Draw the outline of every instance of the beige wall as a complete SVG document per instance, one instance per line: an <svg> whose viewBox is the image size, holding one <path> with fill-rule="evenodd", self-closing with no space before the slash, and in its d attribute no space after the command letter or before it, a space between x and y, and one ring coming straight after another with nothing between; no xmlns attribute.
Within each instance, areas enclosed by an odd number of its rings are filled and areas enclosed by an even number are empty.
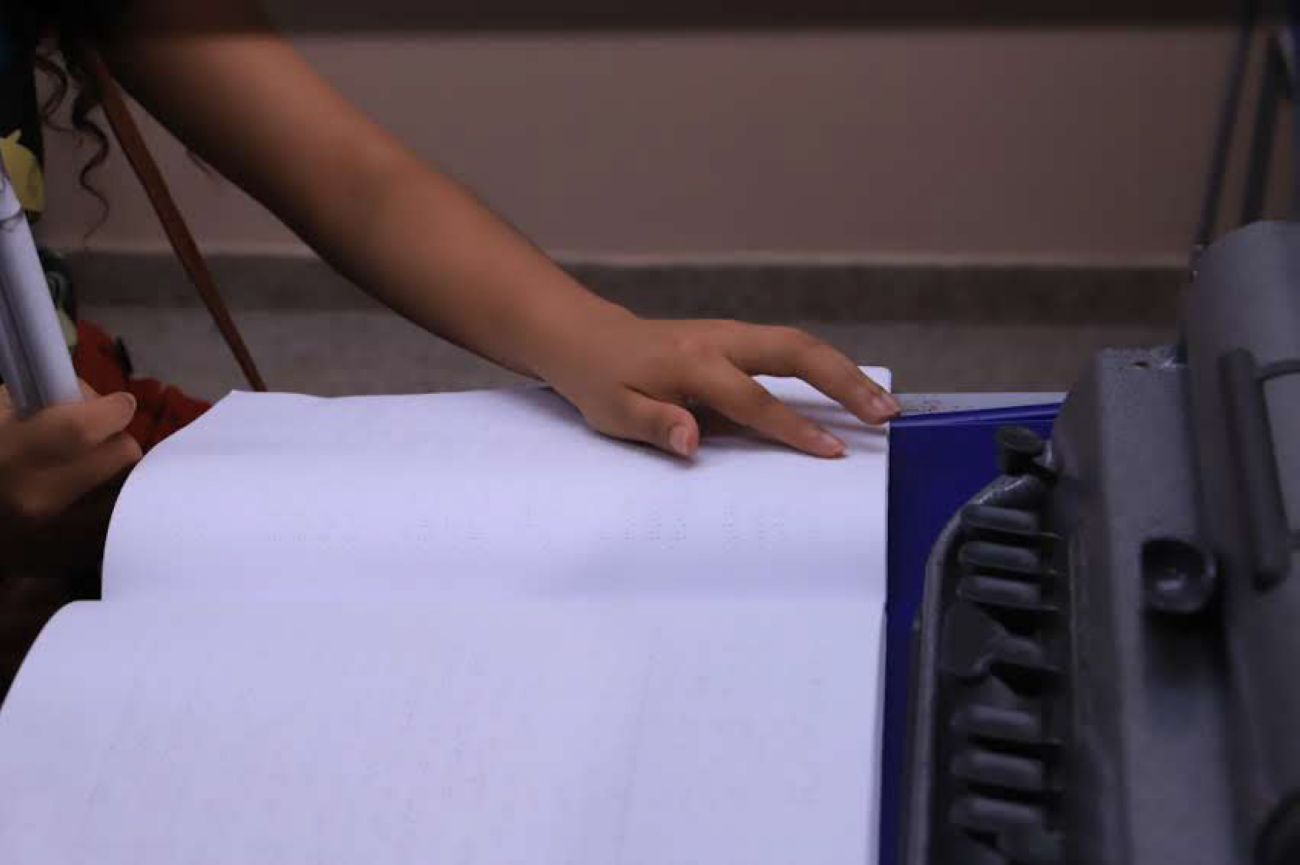
<svg viewBox="0 0 1300 865"><path fill-rule="evenodd" d="M322 73L413 147L473 186L494 207L553 253L588 258L722 258L773 255L914 259L1172 262L1181 260L1194 222L1229 42L1223 30L907 31L776 34L759 33L447 35L298 38L299 46ZM151 137L183 207L206 246L216 249L281 249L297 245L294 238L228 184L206 177L150 123ZM73 170L86 153L55 135L49 145L51 211L40 229L50 243L77 246L96 212L94 201L77 189ZM158 246L162 237L120 159L114 159L100 178L112 201L112 216L88 242L98 248Z"/></svg>

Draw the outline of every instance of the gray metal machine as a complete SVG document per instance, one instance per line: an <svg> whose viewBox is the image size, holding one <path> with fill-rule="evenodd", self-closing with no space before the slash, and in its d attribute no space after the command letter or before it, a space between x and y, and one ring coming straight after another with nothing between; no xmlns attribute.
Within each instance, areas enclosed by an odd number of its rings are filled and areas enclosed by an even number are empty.
<svg viewBox="0 0 1300 865"><path fill-rule="evenodd" d="M929 564L915 644L905 830L901 860L908 865L1084 865L1297 865L1300 861L1300 223L1256 222L1225 236L1201 254L1184 300L1180 346L1102 352L1066 401L1049 443L1015 428L999 433L1004 475L978 495L947 527Z"/></svg>

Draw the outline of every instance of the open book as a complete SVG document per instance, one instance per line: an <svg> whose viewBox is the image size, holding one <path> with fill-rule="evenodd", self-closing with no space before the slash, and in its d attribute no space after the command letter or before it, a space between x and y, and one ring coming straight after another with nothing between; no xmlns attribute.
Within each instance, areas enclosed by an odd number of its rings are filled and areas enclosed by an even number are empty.
<svg viewBox="0 0 1300 865"><path fill-rule="evenodd" d="M103 600L73 604L56 615L37 641L0 712L0 863L66 865L406 863L580 865L864 865L875 860L884 591L887 442L799 382L765 382L847 441L847 458L820 461L738 434L707 439L693 464L590 433L569 406L546 389L337 399L235 394L153 452L130 477L113 517L104 564Z"/></svg>

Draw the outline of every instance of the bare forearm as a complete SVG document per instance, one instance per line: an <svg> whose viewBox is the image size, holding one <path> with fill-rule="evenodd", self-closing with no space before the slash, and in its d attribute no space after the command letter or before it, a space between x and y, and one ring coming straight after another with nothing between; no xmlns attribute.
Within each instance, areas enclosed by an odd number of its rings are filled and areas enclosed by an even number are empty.
<svg viewBox="0 0 1300 865"><path fill-rule="evenodd" d="M579 409L590 425L607 434L651 443L684 457L695 453L699 430L687 404L706 404L778 441L823 457L843 453L844 443L780 403L751 378L756 373L802 377L868 422L878 422L898 412L898 405L844 356L800 331L727 322L659 322L641 319L587 292L459 186L422 161L348 102L265 25L252 0L135 0L133 17L104 48L113 69L136 97L187 145L278 215L326 259L374 295L418 324L521 372L544 378Z"/></svg>
<svg viewBox="0 0 1300 865"><path fill-rule="evenodd" d="M541 376L557 349L579 337L582 329L627 312L591 294L454 181L421 164L414 156L395 159L371 184L372 200L356 212L367 213L368 225L322 223L309 241L345 273L386 304L427 329L524 374Z"/></svg>
<svg viewBox="0 0 1300 865"><path fill-rule="evenodd" d="M246 23L228 30L174 19L197 12L145 0L136 9L145 18L109 46L109 59L130 90L184 142L282 218L321 255L369 293L423 327L525 374L543 375L544 360L565 342L565 333L591 318L626 314L592 296L455 182L428 166L320 78L287 43L266 28L253 9L245 9Z"/></svg>

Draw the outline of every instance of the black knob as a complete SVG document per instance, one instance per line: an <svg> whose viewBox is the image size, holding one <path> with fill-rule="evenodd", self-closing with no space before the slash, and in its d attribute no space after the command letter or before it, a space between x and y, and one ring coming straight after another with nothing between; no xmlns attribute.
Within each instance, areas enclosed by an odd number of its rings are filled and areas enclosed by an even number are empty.
<svg viewBox="0 0 1300 865"><path fill-rule="evenodd" d="M1217 594L1219 578L1216 561L1213 554L1188 539L1166 538L1151 538L1144 542L1141 552L1144 604L1147 609L1154 612L1185 615L1199 613L1207 607Z"/></svg>
<svg viewBox="0 0 1300 865"><path fill-rule="evenodd" d="M1023 475L1037 470L1036 461L1044 453L1045 443L1035 432L1025 427L1015 426L1001 427L995 435L999 450L999 468L1002 473L1008 475Z"/></svg>

